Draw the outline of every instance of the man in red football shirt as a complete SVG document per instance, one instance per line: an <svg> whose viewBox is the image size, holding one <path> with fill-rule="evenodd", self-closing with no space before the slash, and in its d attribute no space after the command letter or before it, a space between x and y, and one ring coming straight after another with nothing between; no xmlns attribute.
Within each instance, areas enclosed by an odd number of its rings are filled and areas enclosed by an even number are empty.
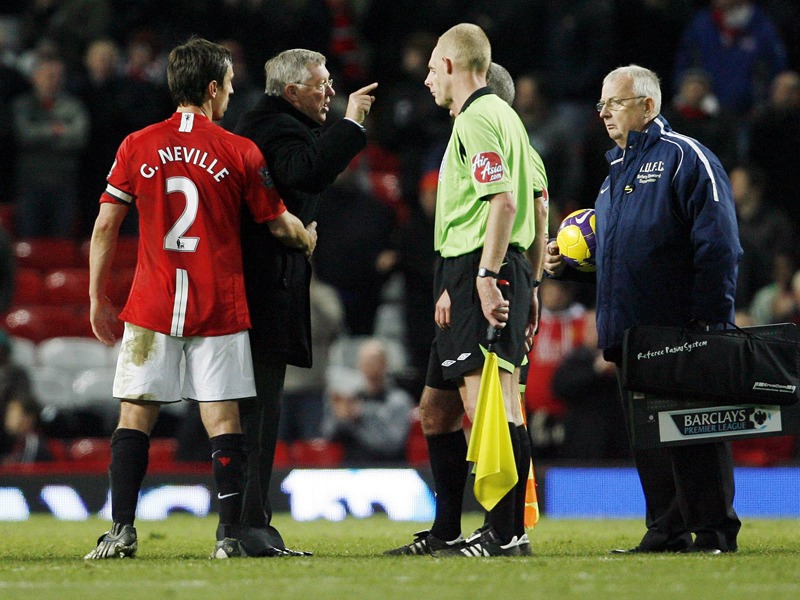
<svg viewBox="0 0 800 600"><path fill-rule="evenodd" d="M99 538L97 547L85 557L89 560L133 556L138 546L133 525L139 490L147 468L150 433L163 403L177 402L184 398L199 402L201 416L212 445L213 471L220 508L220 519L213 559L244 555L237 538L241 503L241 483L245 458L237 400L256 395L247 330L251 324L245 295L239 234L242 203L246 203L257 222L266 222L273 235L287 245L311 253L316 243L315 223L306 227L287 210L273 186L262 155L252 142L223 130L211 121L221 119L233 91L231 55L227 49L196 37L170 52L167 81L178 110L171 118L129 135L122 143L108 177L92 237L90 255L91 322L96 336L107 345L114 345L115 312L105 293L111 270L119 228L133 201L139 211L139 257L130 295L120 317L125 325L112 395L121 400L120 422L112 437L110 475L113 527ZM181 388L180 363L185 357L185 374Z"/></svg>

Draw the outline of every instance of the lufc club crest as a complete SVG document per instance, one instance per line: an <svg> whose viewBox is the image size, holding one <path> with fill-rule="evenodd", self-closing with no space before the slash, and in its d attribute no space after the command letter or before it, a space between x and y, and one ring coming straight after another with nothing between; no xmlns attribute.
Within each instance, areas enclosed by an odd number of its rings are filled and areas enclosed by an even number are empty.
<svg viewBox="0 0 800 600"><path fill-rule="evenodd" d="M501 158L496 152L481 152L472 157L472 170L474 179L480 183L490 183L502 180L504 175L504 170Z"/></svg>

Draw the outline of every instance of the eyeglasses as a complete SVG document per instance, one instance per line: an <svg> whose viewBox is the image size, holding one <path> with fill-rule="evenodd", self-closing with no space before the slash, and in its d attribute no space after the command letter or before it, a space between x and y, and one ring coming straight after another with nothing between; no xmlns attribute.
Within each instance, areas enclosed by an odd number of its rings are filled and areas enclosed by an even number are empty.
<svg viewBox="0 0 800 600"><path fill-rule="evenodd" d="M619 110L624 107L623 102L633 99L639 99L646 98L646 96L640 96L619 99L613 98L606 101L601 101L596 104L596 108L597 112L601 112L605 106L610 110L615 111Z"/></svg>
<svg viewBox="0 0 800 600"><path fill-rule="evenodd" d="M331 78L321 82L317 84L295 83L295 85L301 85L309 87L313 87L320 91L324 92L327 87L333 88L334 82L335 81Z"/></svg>

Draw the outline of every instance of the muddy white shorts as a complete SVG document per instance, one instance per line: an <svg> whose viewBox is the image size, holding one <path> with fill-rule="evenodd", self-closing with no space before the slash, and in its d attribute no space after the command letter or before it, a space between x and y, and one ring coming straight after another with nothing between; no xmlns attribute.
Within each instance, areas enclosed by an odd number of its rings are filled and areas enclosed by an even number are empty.
<svg viewBox="0 0 800 600"><path fill-rule="evenodd" d="M152 331L129 323L125 324L113 387L113 396L118 399L170 403L188 399L204 402L242 399L256 396L252 360L248 332L244 331L228 335L204 337L175 337ZM180 363L185 357L185 371Z"/></svg>

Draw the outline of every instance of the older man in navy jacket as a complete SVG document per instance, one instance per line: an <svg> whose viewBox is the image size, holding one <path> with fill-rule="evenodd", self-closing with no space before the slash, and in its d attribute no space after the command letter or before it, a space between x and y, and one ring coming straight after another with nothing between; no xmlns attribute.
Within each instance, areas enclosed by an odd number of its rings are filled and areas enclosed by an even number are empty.
<svg viewBox="0 0 800 600"><path fill-rule="evenodd" d="M606 154L611 169L596 198L597 226L597 322L600 345L607 359L620 364L624 331L635 325L685 325L694 320L719 327L734 320L734 303L738 265L741 253L730 183L717 157L696 140L674 132L660 114L661 94L658 77L652 71L635 65L617 68L606 76L597 108L610 137L618 146ZM631 553L697 551L714 553L736 551L740 522L732 506L734 493L733 465L729 443L718 442L705 444L633 451L646 501L646 534L636 547L616 553ZM550 242L544 268L552 277L573 277L558 253L557 244Z"/></svg>

